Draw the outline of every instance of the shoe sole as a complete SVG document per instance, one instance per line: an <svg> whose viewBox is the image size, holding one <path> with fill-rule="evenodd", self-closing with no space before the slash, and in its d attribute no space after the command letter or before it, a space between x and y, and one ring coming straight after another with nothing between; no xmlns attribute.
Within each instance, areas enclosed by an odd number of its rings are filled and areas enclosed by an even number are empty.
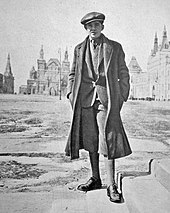
<svg viewBox="0 0 170 213"><path fill-rule="evenodd" d="M77 190L81 191L86 192L94 190L101 189L102 188L102 184L101 186L92 188L93 189L82 190L84 189L79 189L79 185L77 188Z"/></svg>

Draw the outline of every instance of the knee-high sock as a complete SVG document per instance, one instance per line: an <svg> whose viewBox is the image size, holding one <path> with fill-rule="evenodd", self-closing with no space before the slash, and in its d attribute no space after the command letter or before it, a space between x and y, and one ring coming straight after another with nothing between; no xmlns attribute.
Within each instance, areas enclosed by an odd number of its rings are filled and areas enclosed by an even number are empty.
<svg viewBox="0 0 170 213"><path fill-rule="evenodd" d="M104 157L105 166L107 174L107 186L108 186L114 183L115 181L115 160L114 159L108 160L108 158L106 157Z"/></svg>
<svg viewBox="0 0 170 213"><path fill-rule="evenodd" d="M90 161L91 165L92 172L92 176L97 179L100 179L99 164L99 153L95 152L91 153L89 152Z"/></svg>

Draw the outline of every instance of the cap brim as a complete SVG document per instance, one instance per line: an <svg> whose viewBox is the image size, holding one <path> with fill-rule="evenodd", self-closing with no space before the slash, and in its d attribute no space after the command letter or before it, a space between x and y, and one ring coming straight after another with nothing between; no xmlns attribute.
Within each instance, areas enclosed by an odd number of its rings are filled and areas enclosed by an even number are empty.
<svg viewBox="0 0 170 213"><path fill-rule="evenodd" d="M104 20L102 19L94 19L90 20L84 23L81 23L85 25L95 21L104 22Z"/></svg>

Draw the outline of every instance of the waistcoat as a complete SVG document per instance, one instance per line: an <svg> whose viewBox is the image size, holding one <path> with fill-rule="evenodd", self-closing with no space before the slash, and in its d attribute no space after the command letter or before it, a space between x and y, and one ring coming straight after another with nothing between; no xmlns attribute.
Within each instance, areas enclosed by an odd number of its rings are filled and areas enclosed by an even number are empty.
<svg viewBox="0 0 170 213"><path fill-rule="evenodd" d="M91 52L90 42L88 39L87 43L85 55L85 59L83 65L82 81L80 89L81 105L81 106L85 108L89 107L93 105L96 99L97 99L106 107L107 107L107 103L108 97L107 99L106 85L106 81L104 69L104 62L103 58L102 59L99 66L98 64L100 58L98 57L103 57L103 53L102 50L103 52L102 44L93 52Z"/></svg>

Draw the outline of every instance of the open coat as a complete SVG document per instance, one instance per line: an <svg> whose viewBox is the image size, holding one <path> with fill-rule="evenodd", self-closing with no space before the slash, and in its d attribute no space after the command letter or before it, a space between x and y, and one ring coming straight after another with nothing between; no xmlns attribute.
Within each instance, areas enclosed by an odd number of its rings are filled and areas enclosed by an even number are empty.
<svg viewBox="0 0 170 213"><path fill-rule="evenodd" d="M128 99L130 85L129 84L129 72L125 62L125 56L122 48L120 44L107 38L102 34L103 38L103 52L104 66L106 78L106 85L108 97L108 109L105 128L106 139L108 150L108 158L113 159L123 157L131 154L131 150L129 144L126 134L124 130L120 115L120 112L123 102ZM81 108L80 103L79 92L82 76L83 69L83 65L87 42L88 36L83 42L75 47L74 54L73 63L72 68L69 75L68 92L73 111L73 115L72 120L68 141L65 150L67 155L71 156L71 160L79 157L79 150L83 148L81 141Z"/></svg>

